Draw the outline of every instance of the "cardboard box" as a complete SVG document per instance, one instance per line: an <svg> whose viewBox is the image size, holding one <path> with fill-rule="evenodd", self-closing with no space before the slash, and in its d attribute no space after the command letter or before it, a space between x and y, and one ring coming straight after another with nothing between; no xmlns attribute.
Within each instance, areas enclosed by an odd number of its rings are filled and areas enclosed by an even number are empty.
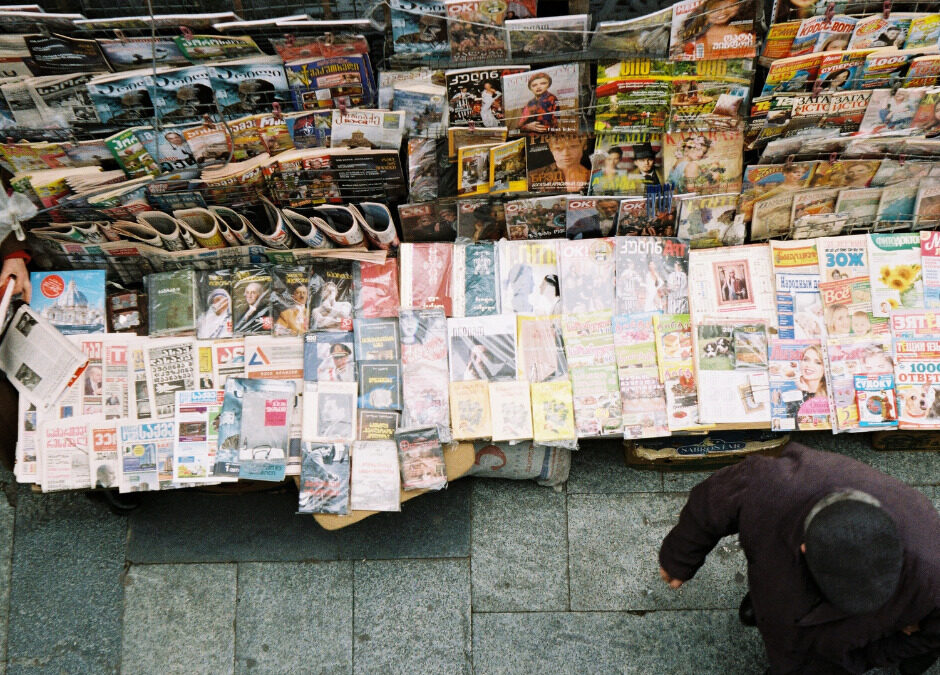
<svg viewBox="0 0 940 675"><path fill-rule="evenodd" d="M881 451L940 451L940 431L893 430L875 432L871 434L871 442L873 449Z"/></svg>
<svg viewBox="0 0 940 675"><path fill-rule="evenodd" d="M789 441L789 435L776 433L765 430L730 430L726 431L715 431L705 435L689 435L637 440L624 440L626 464L637 468L680 470L707 470L732 464L752 454L777 455Z"/></svg>

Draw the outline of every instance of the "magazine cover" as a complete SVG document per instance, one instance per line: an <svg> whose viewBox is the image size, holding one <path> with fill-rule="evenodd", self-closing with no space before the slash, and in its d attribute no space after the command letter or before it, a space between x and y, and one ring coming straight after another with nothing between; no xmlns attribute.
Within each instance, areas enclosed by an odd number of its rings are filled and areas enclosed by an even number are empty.
<svg viewBox="0 0 940 675"><path fill-rule="evenodd" d="M22 39L29 52L31 69L36 75L49 75L84 72L106 71L110 70L99 45L95 40L80 39L58 34L44 35L37 34L23 36Z"/></svg>
<svg viewBox="0 0 940 675"><path fill-rule="evenodd" d="M330 127L332 120L332 110L323 110L321 111L308 111L286 115L284 119L292 142L297 149L303 149L321 147L330 147Z"/></svg>
<svg viewBox="0 0 940 675"><path fill-rule="evenodd" d="M344 147L377 149L382 148L399 150L404 130L405 113L401 111L392 111L361 109L342 111L334 110L331 126L331 148Z"/></svg>
<svg viewBox="0 0 940 675"><path fill-rule="evenodd" d="M350 487L350 509L369 511L401 511L400 498L401 480L397 445L394 440L388 441L357 441L353 444Z"/></svg>
<svg viewBox="0 0 940 675"><path fill-rule="evenodd" d="M590 180L590 137L584 134L553 133L541 135L532 134L526 137L526 166L529 192L563 192L576 193L583 192Z"/></svg>
<svg viewBox="0 0 940 675"><path fill-rule="evenodd" d="M520 242L500 240L497 245L500 286L501 311L505 313L526 314L558 314L560 310L559 276L557 256L557 242L549 240L536 242Z"/></svg>
<svg viewBox="0 0 940 675"><path fill-rule="evenodd" d="M766 324L755 322L706 320L695 325L695 361L698 380L698 399L699 421L703 423L723 423L747 421L754 422L771 422L767 339Z"/></svg>
<svg viewBox="0 0 940 675"><path fill-rule="evenodd" d="M490 147L489 154L489 193L502 194L516 192L525 192L528 187L525 152L526 144L525 139L518 139ZM462 147L459 152L463 151Z"/></svg>
<svg viewBox="0 0 940 675"><path fill-rule="evenodd" d="M319 381L315 384L306 383L303 398L303 439L313 441L353 441L355 433L358 385L354 382Z"/></svg>
<svg viewBox="0 0 940 675"><path fill-rule="evenodd" d="M450 46L448 42L444 3L424 0L391 0L390 7L393 49L396 54L419 54L432 56L445 56L450 54Z"/></svg>
<svg viewBox="0 0 940 675"><path fill-rule="evenodd" d="M450 126L467 126L480 125L486 127L504 127L505 111L503 98L502 79L505 75L529 71L529 66L506 67L480 67L446 71L445 76L447 91L449 122Z"/></svg>
<svg viewBox="0 0 940 675"><path fill-rule="evenodd" d="M879 168L880 160L868 160L838 159L833 162L819 162L814 170L810 183L810 187L855 188L867 187L872 180Z"/></svg>
<svg viewBox="0 0 940 675"><path fill-rule="evenodd" d="M878 375L864 374L854 376L854 384L860 429L866 431L898 427L898 407L893 374L884 374Z"/></svg>
<svg viewBox="0 0 940 675"><path fill-rule="evenodd" d="M297 110L314 110L327 108L352 107L367 107L375 103L375 89L372 80L372 70L368 54L331 57L322 57L290 61L284 64L286 77L294 105Z"/></svg>
<svg viewBox="0 0 940 675"><path fill-rule="evenodd" d="M253 335L267 335L271 333L273 325L270 298L272 279L268 266L252 266L235 270L232 278L233 298L233 331L236 336Z"/></svg>
<svg viewBox="0 0 940 675"><path fill-rule="evenodd" d="M742 184L742 157L743 137L742 132L729 130L708 132L672 132L664 134L664 173L668 182L672 183L677 193L691 192L702 193L739 192Z"/></svg>
<svg viewBox="0 0 940 675"><path fill-rule="evenodd" d="M832 428L829 417L830 404L825 374L825 360L821 343L817 340L770 339L769 348L769 374L771 409L771 428L776 431L815 430Z"/></svg>
<svg viewBox="0 0 940 675"><path fill-rule="evenodd" d="M501 0L445 0L444 5L447 17L447 32L451 57L458 60L470 61L498 59L506 59L507 53L504 25L508 8L506 3Z"/></svg>
<svg viewBox="0 0 940 675"><path fill-rule="evenodd" d="M590 193L596 195L646 194L647 185L661 185L663 181L663 159L661 134L640 132L622 134L603 132L597 136L594 153L591 158L592 165L591 172Z"/></svg>
<svg viewBox="0 0 940 675"><path fill-rule="evenodd" d="M121 39L98 39L97 42L112 70L117 71L137 69L147 67L155 61L158 66L169 67L178 67L190 64L171 37L125 37Z"/></svg>
<svg viewBox="0 0 940 675"><path fill-rule="evenodd" d="M853 224L870 225L875 222L881 198L883 188L879 187L867 188L840 190L835 207L835 212L848 217Z"/></svg>
<svg viewBox="0 0 940 675"><path fill-rule="evenodd" d="M228 270L194 272L195 277L196 325L196 337L200 339L210 339L229 338L233 336L232 299L232 272Z"/></svg>
<svg viewBox="0 0 940 675"><path fill-rule="evenodd" d="M429 82L415 81L407 81L394 84L392 110L403 110L406 114L405 128L410 136L435 138L442 136L447 125L447 107L446 88Z"/></svg>
<svg viewBox="0 0 940 675"><path fill-rule="evenodd" d="M940 309L940 232L920 231L921 259L921 272L924 297L924 306L929 309Z"/></svg>
<svg viewBox="0 0 940 675"><path fill-rule="evenodd" d="M658 367L618 368L618 374L623 411L623 431L625 438L633 439L666 436L670 435L665 388L659 377Z"/></svg>
<svg viewBox="0 0 940 675"><path fill-rule="evenodd" d="M450 386L450 403L452 434L454 440L470 440L491 437L492 432L488 391L488 382L479 380L470 380L466 381L451 381Z"/></svg>
<svg viewBox="0 0 940 675"><path fill-rule="evenodd" d="M489 193L490 178L490 168L489 164L490 150L496 146L488 145L463 146L458 151L457 195L462 197L479 195Z"/></svg>
<svg viewBox="0 0 940 675"><path fill-rule="evenodd" d="M886 18L880 14L875 14L865 17L857 22L848 45L848 49L894 47L900 49L904 44L911 22L911 15L898 12L891 14Z"/></svg>
<svg viewBox="0 0 940 675"><path fill-rule="evenodd" d="M366 410L359 409L358 415L357 440L394 440L394 435L399 426L401 413L394 411Z"/></svg>
<svg viewBox="0 0 940 675"><path fill-rule="evenodd" d="M871 284L869 274L867 239L865 235L851 235L849 236L820 238L816 242L820 271L819 290L823 301L826 333L830 338L838 336L869 336L878 325L873 325Z"/></svg>
<svg viewBox="0 0 940 675"><path fill-rule="evenodd" d="M588 197L568 197L566 205L566 235L569 240L579 240L614 236L617 232L617 222L620 205L620 200L616 198Z"/></svg>
<svg viewBox="0 0 940 675"><path fill-rule="evenodd" d="M456 245L454 251L454 315L471 317L499 314L499 304L496 265L496 245L492 242L480 242L475 244Z"/></svg>
<svg viewBox="0 0 940 675"><path fill-rule="evenodd" d="M352 310L353 300L352 266L350 261L340 260L325 260L316 262L311 269L308 287L309 327L314 330L351 331L353 326Z"/></svg>
<svg viewBox="0 0 940 675"><path fill-rule="evenodd" d="M401 357L397 313L395 318L358 318L354 320L354 331L356 360L361 362L372 361L398 361Z"/></svg>
<svg viewBox="0 0 940 675"><path fill-rule="evenodd" d="M880 134L907 135L925 91L921 86L916 88L902 88L893 93L891 89L880 89L873 91L859 128L859 134Z"/></svg>
<svg viewBox="0 0 940 675"><path fill-rule="evenodd" d="M360 388L359 405L360 409L401 410L402 405L401 396L401 364L397 361L366 361L358 364L358 379Z"/></svg>
<svg viewBox="0 0 940 675"><path fill-rule="evenodd" d="M289 89L282 61L277 57L254 57L248 59L208 65L209 80L222 114L227 120L245 116L272 112L273 102L285 106L290 99Z"/></svg>
<svg viewBox="0 0 940 675"><path fill-rule="evenodd" d="M578 438L618 435L622 434L623 412L617 368L615 364L572 368L572 378L573 403L576 431Z"/></svg>
<svg viewBox="0 0 940 675"><path fill-rule="evenodd" d="M567 196L562 195L514 200L505 203L505 211L506 227L510 240L531 239L556 239L565 235L566 223Z"/></svg>
<svg viewBox="0 0 940 675"><path fill-rule="evenodd" d="M566 380L555 381L535 382L531 383L531 397L533 417L533 440L537 443L550 445L577 439L574 421L572 384Z"/></svg>
<svg viewBox="0 0 940 675"><path fill-rule="evenodd" d="M578 367L613 364L617 362L612 329L612 315L609 310L587 313L562 315L562 329L567 360L572 370Z"/></svg>
<svg viewBox="0 0 940 675"><path fill-rule="evenodd" d="M629 197L621 199L617 222L617 235L663 236L674 237L676 233L676 219L679 200L674 198L672 186L667 184L661 187L652 186L646 197Z"/></svg>
<svg viewBox="0 0 940 675"><path fill-rule="evenodd" d="M822 340L826 334L822 299L819 289L819 265L815 242L804 240L790 241L771 241L775 281L778 337L783 340Z"/></svg>
<svg viewBox="0 0 940 675"><path fill-rule="evenodd" d="M940 376L931 366L940 360L940 353L934 340L900 340L895 337L895 368L894 375L897 398L898 418L900 429L940 429ZM862 412L860 400L860 413Z"/></svg>
<svg viewBox="0 0 940 675"><path fill-rule="evenodd" d="M399 318L402 360L402 395L404 403L402 422L404 427L437 425L442 431L442 440L449 440L449 423L447 341L447 330L446 319L442 310L438 309L401 309Z"/></svg>
<svg viewBox="0 0 940 675"><path fill-rule="evenodd" d="M892 310L901 308L916 309L924 306L924 297L921 276L921 249L919 233L873 233L868 235L868 257L871 288L872 311L875 317L889 317Z"/></svg>
<svg viewBox="0 0 940 675"><path fill-rule="evenodd" d="M855 85L858 89L870 90L885 87L891 87L904 81L904 74L908 70L910 61L914 58L914 53L885 49L887 50L876 50L867 55L861 71L861 75L857 77Z"/></svg>
<svg viewBox="0 0 940 675"><path fill-rule="evenodd" d="M800 191L794 193L790 220L793 225L797 225L804 216L834 213L839 188L814 188Z"/></svg>
<svg viewBox="0 0 940 675"><path fill-rule="evenodd" d="M317 443L303 442L302 449L300 485L298 509L298 513L326 513L344 515L349 514L350 445L343 443Z"/></svg>
<svg viewBox="0 0 940 675"><path fill-rule="evenodd" d="M233 149L233 142L224 124L203 124L183 129L182 134L185 142L189 147L197 164L224 163L228 161Z"/></svg>
<svg viewBox="0 0 940 675"><path fill-rule="evenodd" d="M613 311L615 303L616 289L615 277L616 271L615 242L613 238L567 241L559 243L559 265L561 288L561 307L564 314L600 311Z"/></svg>
<svg viewBox="0 0 940 675"><path fill-rule="evenodd" d="M455 204L436 202L412 204L399 204L398 208L404 241L412 243L417 242L440 242L453 241L457 234L457 209Z"/></svg>
<svg viewBox="0 0 940 675"><path fill-rule="evenodd" d="M689 256L690 307L694 323L698 324L705 315L728 315L732 313L737 316L760 317L772 326L776 309L771 252L770 246L765 244L754 244L741 247L691 250Z"/></svg>
<svg viewBox="0 0 940 675"><path fill-rule="evenodd" d="M366 318L396 317L399 307L399 292L397 260L388 257L384 263L380 263L360 261L354 263L353 268L355 307L355 317Z"/></svg>
<svg viewBox="0 0 940 675"><path fill-rule="evenodd" d="M401 306L405 308L442 308L447 316L453 316L452 290L451 292L454 244L448 243L403 243L400 248L399 255L400 268Z"/></svg>
<svg viewBox="0 0 940 675"><path fill-rule="evenodd" d="M677 219L677 235L679 239L689 241L692 248L709 248L721 246L736 246L744 243L746 230L743 220L737 223L735 217L739 196L736 192L698 197L691 197L680 200Z"/></svg>
<svg viewBox="0 0 940 675"><path fill-rule="evenodd" d="M535 56L556 55L568 52L582 52L585 47L589 19L587 13L563 16L506 20L505 24L510 58L526 58Z"/></svg>
<svg viewBox="0 0 940 675"><path fill-rule="evenodd" d="M120 493L159 490L161 485L158 469L159 456L167 454L172 457L173 440L174 436L172 422L167 422L120 424L119 429L119 448L121 468L120 473Z"/></svg>
<svg viewBox="0 0 940 675"><path fill-rule="evenodd" d="M757 37L755 32L756 2L731 2L716 0L681 0L672 7L673 12L670 47L670 58L677 61L693 61L738 58L752 58L756 56Z"/></svg>
<svg viewBox="0 0 940 675"><path fill-rule="evenodd" d="M178 36L174 39L181 52L190 62L211 61L217 61L259 55L263 54L250 36L240 36L226 37L215 35L192 35L188 36Z"/></svg>
<svg viewBox="0 0 940 675"><path fill-rule="evenodd" d="M819 91L831 94L842 94L830 99L830 114L844 110L846 101L857 103L859 99L846 96L851 92L867 101L871 92L858 91L861 79L870 50L853 50L842 52L828 52L821 54L822 58L816 80L820 82ZM837 106L836 101L841 102Z"/></svg>
<svg viewBox="0 0 940 675"><path fill-rule="evenodd" d="M216 103L207 68L203 66L190 66L159 72L152 76L155 87L153 97L155 111L161 120L171 124L201 122L204 115L217 115Z"/></svg>
<svg viewBox="0 0 940 675"><path fill-rule="evenodd" d="M657 359L655 330L653 318L659 312L644 312L640 313L615 315L612 319L616 361L619 368L626 369L657 368Z"/></svg>
<svg viewBox="0 0 940 675"><path fill-rule="evenodd" d="M591 50L616 52L620 54L647 55L662 58L667 56L672 22L672 7L668 7L641 17L623 21L605 21L597 23L590 45Z"/></svg>
<svg viewBox="0 0 940 675"><path fill-rule="evenodd" d="M86 84L89 96L97 112L98 118L102 123L124 126L147 125L154 116L154 104L149 93L155 86L149 70L143 69L134 71L127 71L119 74L96 76Z"/></svg>
<svg viewBox="0 0 940 675"><path fill-rule="evenodd" d="M63 334L105 333L105 270L67 270L54 272L30 272L30 284L33 290L29 305L40 315L48 320Z"/></svg>
<svg viewBox="0 0 940 675"><path fill-rule="evenodd" d="M827 346L827 371L832 413L831 419L834 433L856 430L860 427L859 414L854 377L858 374L871 376L894 373L894 367L891 355L890 339L886 337L882 339L869 337L846 337L834 338L830 337Z"/></svg>
<svg viewBox="0 0 940 675"><path fill-rule="evenodd" d="M489 383L489 395L490 413L492 428L492 438L493 442L530 439L533 435L530 390L529 383L525 381L511 380L513 381L493 382Z"/></svg>
<svg viewBox="0 0 940 675"><path fill-rule="evenodd" d="M353 357L353 337L350 332L308 332L304 337L304 381L331 381L352 382L356 381L356 361Z"/></svg>
<svg viewBox="0 0 940 675"><path fill-rule="evenodd" d="M401 490L440 490L447 486L446 468L441 440L435 427L418 429L398 430L394 436L398 449L398 459L401 472Z"/></svg>
<svg viewBox="0 0 940 675"><path fill-rule="evenodd" d="M857 19L844 15L833 15L830 19L825 16L818 16L805 19L801 22L792 42L788 55L795 56L816 52L833 51L840 51L846 49L856 23Z"/></svg>
<svg viewBox="0 0 940 675"><path fill-rule="evenodd" d="M503 80L503 96L505 103L505 124L511 133L580 132L581 87L583 76L581 64L563 64L532 71L504 75Z"/></svg>
<svg viewBox="0 0 940 675"><path fill-rule="evenodd" d="M506 220L504 202L484 198L460 200L457 206L457 240L475 242L496 241L505 236L505 224Z"/></svg>
<svg viewBox="0 0 940 675"><path fill-rule="evenodd" d="M931 47L937 44L940 37L940 14L927 14L912 18L906 39L903 46L904 49L909 49L925 47Z"/></svg>
<svg viewBox="0 0 940 675"><path fill-rule="evenodd" d="M197 352L192 338L162 338L149 340L143 350L146 372L147 397L150 402L155 417L160 418L172 417L175 410L175 392L195 390L200 387L196 376Z"/></svg>
<svg viewBox="0 0 940 675"><path fill-rule="evenodd" d="M762 97L777 92L795 92L808 91L818 75L822 59L821 54L807 54L807 55L778 59L771 64L761 92Z"/></svg>
<svg viewBox="0 0 940 675"><path fill-rule="evenodd" d="M449 319L447 324L450 365L450 381L455 382L474 380L494 381L516 379L516 322L514 317L510 315L487 316Z"/></svg>
<svg viewBox="0 0 940 675"><path fill-rule="evenodd" d="M516 315L518 344L517 349L517 377L528 382L541 382L566 378L568 374L568 367L559 315L530 316L526 315Z"/></svg>
<svg viewBox="0 0 940 675"><path fill-rule="evenodd" d="M686 314L689 310L689 284L688 267L689 245L676 238L624 236L617 238L616 271L617 314L634 314L642 312L662 312L670 314Z"/></svg>
<svg viewBox="0 0 940 675"><path fill-rule="evenodd" d="M207 481L215 464L218 438L219 414L224 401L224 391L214 389L205 391L176 391L176 413L174 419L175 434L172 461L172 479L174 483L185 484L199 483Z"/></svg>
<svg viewBox="0 0 940 675"><path fill-rule="evenodd" d="M275 265L271 268L272 282L272 288L270 296L271 306L271 315L274 321L273 331L274 335L302 335L306 332L308 325L307 317L308 269L302 266Z"/></svg>

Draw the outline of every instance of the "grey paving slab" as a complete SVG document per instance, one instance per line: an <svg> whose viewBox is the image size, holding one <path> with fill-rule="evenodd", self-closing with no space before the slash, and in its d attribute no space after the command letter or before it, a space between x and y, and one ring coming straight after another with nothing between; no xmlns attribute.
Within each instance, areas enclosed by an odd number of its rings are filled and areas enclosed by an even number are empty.
<svg viewBox="0 0 940 675"><path fill-rule="evenodd" d="M736 608L746 592L746 562L736 539L726 537L713 551L695 578L676 591L664 584L659 575L658 550L663 538L677 521L679 513L685 502L685 494L655 494L623 495L569 495L568 500L570 594L572 610L639 610Z"/></svg>
<svg viewBox="0 0 940 675"><path fill-rule="evenodd" d="M240 675L343 674L352 672L353 562L321 562L317 563L242 563L238 565L238 592L236 622L235 672Z"/></svg>
<svg viewBox="0 0 940 675"><path fill-rule="evenodd" d="M122 675L177 675L226 675L234 672L236 586L236 566L231 564L173 565L144 565L131 567L127 572L123 631Z"/></svg>
<svg viewBox="0 0 940 675"><path fill-rule="evenodd" d="M662 490L662 474L654 470L640 470L629 467L625 464L622 438L617 440L591 441L582 442L581 449L572 454L572 465L567 486L568 494L597 493L614 493L657 492Z"/></svg>
<svg viewBox="0 0 940 675"><path fill-rule="evenodd" d="M664 485L664 491L669 492L687 492L711 475L714 471L672 471L663 473Z"/></svg>
<svg viewBox="0 0 940 675"><path fill-rule="evenodd" d="M472 567L472 599L474 611L539 611L568 609L568 556L565 494L527 482L482 479L473 482Z"/></svg>
<svg viewBox="0 0 940 675"><path fill-rule="evenodd" d="M142 506L129 517L127 559L134 563L159 563L326 560L336 559L339 554L337 535L325 531L309 516L296 515L297 495L293 492L220 495L181 490L147 496Z"/></svg>
<svg viewBox="0 0 940 675"><path fill-rule="evenodd" d="M403 504L401 513L385 513L377 514L336 533L340 559L444 558L468 556L470 551L470 496L473 479L466 478L452 483L443 491L421 495Z"/></svg>
<svg viewBox="0 0 940 675"><path fill-rule="evenodd" d="M60 673L116 673L120 662L122 585L121 577L125 555L126 519L111 514L102 504L92 502L82 494L70 493L38 495L21 485L17 495L7 654L7 674Z"/></svg>
<svg viewBox="0 0 940 675"><path fill-rule="evenodd" d="M866 463L911 485L940 485L940 452L908 451L876 451L871 448L869 434L847 434L835 435L819 432L794 434L793 440L820 450L840 453Z"/></svg>
<svg viewBox="0 0 940 675"><path fill-rule="evenodd" d="M5 475L0 483L0 675L4 675L6 671L6 660L10 591L10 584L12 569L12 559L15 513L14 509L3 490L9 486Z"/></svg>
<svg viewBox="0 0 940 675"><path fill-rule="evenodd" d="M403 560L355 562L354 567L354 672L365 674L381 673L387 675L414 673L452 675L471 672L470 562L463 559L447 560Z"/></svg>
<svg viewBox="0 0 940 675"><path fill-rule="evenodd" d="M478 675L548 673L555 675L594 673L729 675L762 673L766 663L758 632L738 624L735 612L719 611L651 612L641 616L621 612L551 613L507 613L473 614L474 672Z"/></svg>

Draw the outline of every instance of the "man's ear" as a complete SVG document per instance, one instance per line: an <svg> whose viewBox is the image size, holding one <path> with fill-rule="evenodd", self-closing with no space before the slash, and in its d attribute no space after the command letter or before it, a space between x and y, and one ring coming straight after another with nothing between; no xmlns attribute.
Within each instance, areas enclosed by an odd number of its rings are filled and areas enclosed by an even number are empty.
<svg viewBox="0 0 940 675"><path fill-rule="evenodd" d="M801 553L806 554L806 544L804 543L803 542L800 546Z"/></svg>

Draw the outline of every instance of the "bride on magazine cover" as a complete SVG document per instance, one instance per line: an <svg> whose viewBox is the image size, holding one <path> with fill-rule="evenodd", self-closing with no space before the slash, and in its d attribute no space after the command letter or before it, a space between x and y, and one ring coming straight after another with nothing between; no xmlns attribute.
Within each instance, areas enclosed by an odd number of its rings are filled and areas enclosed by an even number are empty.
<svg viewBox="0 0 940 675"><path fill-rule="evenodd" d="M500 121L494 111L494 107L499 110L499 102L502 96L501 92L497 91L491 82L485 81L483 87L481 94L481 105L480 114L484 127L496 127L500 125Z"/></svg>

